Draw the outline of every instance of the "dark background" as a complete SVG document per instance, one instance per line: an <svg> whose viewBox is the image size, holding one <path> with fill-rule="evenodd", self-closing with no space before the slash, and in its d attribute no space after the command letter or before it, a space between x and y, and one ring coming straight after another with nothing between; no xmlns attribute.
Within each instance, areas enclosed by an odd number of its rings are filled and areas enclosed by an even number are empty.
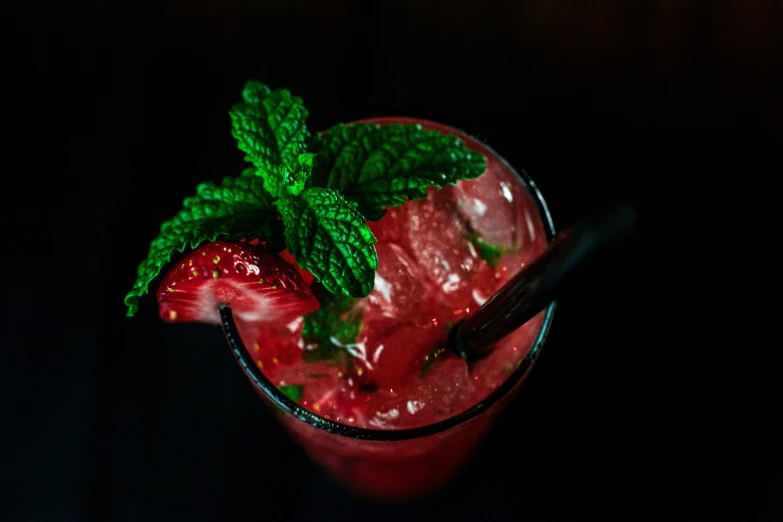
<svg viewBox="0 0 783 522"><path fill-rule="evenodd" d="M110 8L33 6L10 17L12 41L6 48L4 107L14 158L4 194L6 323L2 370L3 407L0 519L9 521L394 520L412 518L458 520L781 520L782 463L776 326L779 307L773 250L780 192L781 75L776 68L781 27L781 2L466 1L354 2L178 2ZM151 238L198 182L238 173L244 162L229 132L228 112L248 77L291 90L306 99L311 130L372 115L411 115L448 123L480 137L538 182L559 228L602 201L623 198L639 205L642 239L562 298L547 346L522 392L464 474L444 494L412 506L382 507L352 498L320 474L285 436L236 368L217 327L163 325L148 299L136 319L126 320L122 300Z"/></svg>

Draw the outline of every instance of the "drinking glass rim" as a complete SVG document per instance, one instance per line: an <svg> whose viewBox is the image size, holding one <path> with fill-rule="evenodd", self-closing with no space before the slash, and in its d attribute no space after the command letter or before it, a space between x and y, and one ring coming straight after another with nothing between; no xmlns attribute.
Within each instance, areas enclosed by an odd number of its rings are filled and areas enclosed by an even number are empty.
<svg viewBox="0 0 783 522"><path fill-rule="evenodd" d="M400 441L430 436L457 426L481 414L507 395L528 372L546 340L549 331L556 306L555 300L546 309L542 324L529 351L517 367L500 386L478 403L463 411L440 421L419 427L394 430L386 430L361 428L336 422L316 414L299 405L285 394L270 381L256 365L240 337L231 309L226 305L220 306L221 323L230 348L245 374L258 389L278 408L315 428L329 433L354 439L377 441ZM420 119L385 117L367 119L372 121L401 119L448 127L478 142L497 158L521 180L533 201L543 222L548 243L555 237L555 230L548 207L538 187L524 170L518 171L485 143L459 129L435 122Z"/></svg>

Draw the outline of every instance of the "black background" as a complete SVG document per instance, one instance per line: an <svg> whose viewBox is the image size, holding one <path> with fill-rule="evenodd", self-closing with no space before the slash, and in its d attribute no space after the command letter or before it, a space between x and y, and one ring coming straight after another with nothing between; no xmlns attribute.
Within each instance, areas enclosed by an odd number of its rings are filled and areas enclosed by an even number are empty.
<svg viewBox="0 0 783 522"><path fill-rule="evenodd" d="M405 517L454 520L781 520L782 455L774 325L779 305L773 272L779 183L781 75L775 68L782 17L780 2L464 1L354 2L173 2L152 7L34 6L14 15L4 83L14 91L4 99L14 160L4 195L6 324L3 357L2 521L300 520L395 520ZM382 507L352 497L323 477L285 436L240 374L216 327L163 325L149 299L136 319L125 320L122 299L151 237L197 183L238 173L244 162L229 132L228 112L248 77L291 90L305 99L311 129L372 115L410 115L448 123L480 137L538 182L559 228L602 201L621 197L639 205L642 239L561 298L550 339L523 391L492 433L469 468L445 493L412 506Z"/></svg>

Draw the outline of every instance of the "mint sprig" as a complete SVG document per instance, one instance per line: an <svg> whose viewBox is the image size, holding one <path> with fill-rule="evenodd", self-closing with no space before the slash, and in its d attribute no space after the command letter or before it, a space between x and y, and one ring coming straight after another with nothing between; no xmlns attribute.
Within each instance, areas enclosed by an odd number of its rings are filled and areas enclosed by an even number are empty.
<svg viewBox="0 0 783 522"><path fill-rule="evenodd" d="M239 149L246 153L245 159L256 167L258 175L265 179L264 187L273 195L278 196L282 183L281 168L290 168L297 164L298 156L305 152L305 143L309 136L306 124L308 112L303 105L302 99L292 95L287 89L272 90L264 84L250 80L243 90L243 102L233 106L229 113L233 124L232 134L237 140Z"/></svg>
<svg viewBox="0 0 783 522"><path fill-rule="evenodd" d="M456 185L457 180L475 179L486 170L486 160L482 154L467 149L459 138L435 131L424 130L421 125L398 125L338 124L316 139L317 159L310 182L310 186L321 186L337 190L347 199L358 202L360 211L371 220L381 219L386 208L399 206L409 200L427 197L426 187L442 188L447 185Z"/></svg>
<svg viewBox="0 0 783 522"><path fill-rule="evenodd" d="M311 272L330 292L359 297L364 297L372 291L374 283L374 272L377 268L377 257L374 245L377 241L370 230L365 218L356 210L357 203L347 201L335 190L320 188L309 188L299 196L278 199L275 204L280 212L285 228L286 247L301 267Z"/></svg>
<svg viewBox="0 0 783 522"><path fill-rule="evenodd" d="M159 234L151 243L147 257L138 268L136 281L124 301L128 307L127 316L133 316L138 309L138 300L149 291L149 285L176 253L180 253L189 248L193 249L204 243L220 240L237 240L258 238L263 241L276 239L279 244L282 231L269 195L263 188L263 180L255 175L253 169L246 169L238 178L226 177L219 186L210 182L199 184L196 195L183 201L184 208L174 218L163 223Z"/></svg>
<svg viewBox="0 0 783 522"><path fill-rule="evenodd" d="M460 179L473 179L485 171L486 161L482 154L468 150L458 138L413 125L339 124L311 140L306 124L308 114L301 99L284 89L273 90L260 82L248 81L242 92L243 101L231 107L232 134L253 167L245 170L240 177L224 179L220 186L208 182L199 186L196 196L185 200L183 209L171 220L163 224L160 234L152 243L147 257L138 268L137 280L125 299L129 316L137 311L139 298L148 292L150 284L175 254L211 241L257 238L281 245L284 225L285 245L300 266L310 271L330 293L362 298L372 291L377 261L374 245L376 241L366 221L380 219L387 208L398 206L411 199L426 198L426 188L453 185Z"/></svg>
<svg viewBox="0 0 783 522"><path fill-rule="evenodd" d="M293 95L286 89L273 90L257 81L249 81L243 90L243 102L233 106L229 113L233 124L232 135L237 139L239 149L246 153L246 159L259 169L266 169L294 163L298 155L305 152L305 142L309 135L305 122L309 112L304 108L302 99Z"/></svg>
<svg viewBox="0 0 783 522"><path fill-rule="evenodd" d="M362 319L363 310L356 306L357 299L346 295L330 293L323 285L315 284L312 288L314 294L321 306L314 312L305 317L302 332L302 338L310 348L304 352L304 362L313 362L327 360L338 361L341 351L341 347L355 343L363 327Z"/></svg>

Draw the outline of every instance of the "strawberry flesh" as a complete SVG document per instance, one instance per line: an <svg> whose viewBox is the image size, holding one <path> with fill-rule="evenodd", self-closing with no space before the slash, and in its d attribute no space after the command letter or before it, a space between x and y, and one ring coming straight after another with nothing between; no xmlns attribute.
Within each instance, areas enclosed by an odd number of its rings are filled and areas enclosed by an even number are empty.
<svg viewBox="0 0 783 522"><path fill-rule="evenodd" d="M230 306L236 319L245 323L271 323L284 324L318 309L319 304L298 270L280 257L267 251L263 245L244 242L214 242L199 247L175 265L165 276L157 293L160 317L166 322L196 322L214 324L220 324L219 306L226 304Z"/></svg>

